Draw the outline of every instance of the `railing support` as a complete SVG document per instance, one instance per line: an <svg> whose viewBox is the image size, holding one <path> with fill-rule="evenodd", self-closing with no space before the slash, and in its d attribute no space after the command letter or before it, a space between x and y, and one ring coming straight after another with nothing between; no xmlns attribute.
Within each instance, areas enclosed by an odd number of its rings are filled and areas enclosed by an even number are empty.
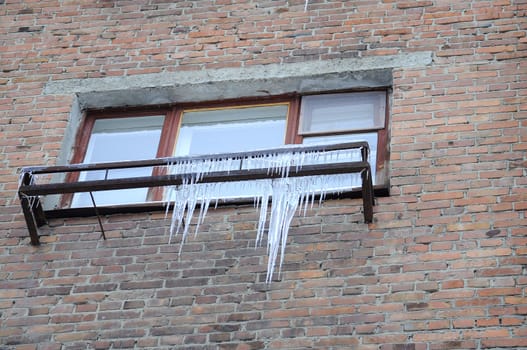
<svg viewBox="0 0 527 350"><path fill-rule="evenodd" d="M30 236L31 244L36 246L40 244L38 231L38 227L44 225L46 222L46 220L40 199L38 196L29 196L22 191L19 190L19 193L18 193L21 205ZM27 172L22 175L21 183L21 187L32 186L33 179L32 174Z"/></svg>

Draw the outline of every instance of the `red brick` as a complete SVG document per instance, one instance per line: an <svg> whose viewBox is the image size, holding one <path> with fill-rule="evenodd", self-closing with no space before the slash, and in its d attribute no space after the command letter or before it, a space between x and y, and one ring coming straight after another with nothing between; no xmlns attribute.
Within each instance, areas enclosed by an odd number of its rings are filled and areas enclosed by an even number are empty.
<svg viewBox="0 0 527 350"><path fill-rule="evenodd" d="M459 333L457 332L450 331L448 332L444 332L424 333L416 334L414 337L414 341L422 342L423 341L431 342L444 341L451 341L458 340L459 338Z"/></svg>
<svg viewBox="0 0 527 350"><path fill-rule="evenodd" d="M223 349L298 348L360 348L366 350L426 350L527 347L524 320L527 313L523 267L526 263L524 167L526 136L520 131L526 126L525 34L522 30L524 5L505 0L434 3L430 1L344 2L309 1L306 12L302 0L281 4L267 0L246 3L225 0L210 2L101 3L72 5L49 2L7 2L1 6L3 45L0 79L0 176L0 230L4 238L0 240L0 308L4 323L0 335L3 341L20 349L167 347L219 347ZM257 216L251 206L228 206L210 212L201 235L178 258L176 246L166 246L168 224L162 212L104 216L108 240L100 240L95 217L55 219L43 227L40 248L28 247L27 230L16 197L19 166L57 165L75 94L49 95L42 90L50 81L150 74L252 66L356 57L358 61L387 55L410 54L416 51L431 51L434 59L426 66L392 68L392 93L389 99L390 197L377 197L373 224L360 224L361 201L353 199L326 200L322 206L294 219L282 275L269 285L262 284L266 251L253 249ZM487 236L493 229L501 232L495 237ZM158 336L147 333L156 328Z"/></svg>
<svg viewBox="0 0 527 350"><path fill-rule="evenodd" d="M527 337L514 337L516 338L500 339L483 339L482 342L482 346L488 348L511 347L523 347L527 346Z"/></svg>
<svg viewBox="0 0 527 350"><path fill-rule="evenodd" d="M487 288L489 289L482 290L478 292L479 295L483 297L487 296L508 295L519 295L521 292L521 288Z"/></svg>

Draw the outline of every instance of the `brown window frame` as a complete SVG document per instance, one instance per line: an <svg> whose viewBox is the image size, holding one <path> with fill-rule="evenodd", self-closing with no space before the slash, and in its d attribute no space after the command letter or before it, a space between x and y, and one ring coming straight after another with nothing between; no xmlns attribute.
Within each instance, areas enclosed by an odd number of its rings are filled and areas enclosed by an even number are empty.
<svg viewBox="0 0 527 350"><path fill-rule="evenodd" d="M302 96L319 95L324 95L344 93L378 92L385 92L385 107L384 124L382 128L361 129L353 130L344 130L325 132L313 132L304 134L307 137L333 135L350 135L371 132L375 132L378 134L377 141L377 156L375 163L377 173L381 179L380 183L374 185L374 187L382 189L387 189L388 185L388 176L384 169L388 169L389 147L389 131L390 109L390 88L384 88L380 89L353 90L318 92L320 93L305 95ZM302 144L304 136L300 132L299 128L300 124L300 99L298 104L296 132L298 144ZM385 194L384 190L381 194Z"/></svg>
<svg viewBox="0 0 527 350"><path fill-rule="evenodd" d="M233 100L213 101L190 103L184 103L154 107L116 108L100 110L90 110L85 112L78 130L74 149L70 164L76 164L83 163L96 119L113 118L125 118L164 114L165 118L156 157L171 157L175 147L183 113L187 110L252 106L263 106L273 104L288 103L284 144L302 144L304 136L299 132L301 100L303 95L295 94L284 95L255 98L242 98ZM378 89L335 91L322 92L315 95L342 93L351 93L369 91L377 91L386 93L386 104L384 120L384 127L380 129L363 129L351 131L336 131L320 133L312 133L306 136L322 135L357 134L367 132L377 132L377 158L375 162L377 173L382 172L382 182L375 185L376 188L387 189L387 176L383 171L386 167L389 155L388 142L389 100L389 89ZM162 190L153 188L149 192L147 200L162 201ZM64 194L60 203L62 207L70 207L73 194ZM78 180L79 172L68 173L67 180L73 182ZM160 175L162 170L154 168L153 175Z"/></svg>

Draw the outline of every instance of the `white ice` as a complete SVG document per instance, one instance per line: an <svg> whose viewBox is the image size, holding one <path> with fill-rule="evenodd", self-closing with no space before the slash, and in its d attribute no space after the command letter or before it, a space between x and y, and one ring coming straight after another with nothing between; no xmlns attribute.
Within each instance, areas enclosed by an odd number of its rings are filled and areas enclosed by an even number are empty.
<svg viewBox="0 0 527 350"><path fill-rule="evenodd" d="M190 226L196 207L200 206L195 232L197 234L212 201L233 195L233 183L199 183L206 174L219 171L230 171L240 169L267 169L268 174L280 174L279 178L234 183L235 187L243 192L244 196L252 197L259 214L256 238L256 246L260 246L263 241L268 215L267 240L268 262L266 280L267 284L272 281L279 255L278 273L280 274L284 258L289 229L295 213L306 214L308 208L313 207L315 196L320 195L320 204L327 192L338 192L344 189L360 186L361 177L358 173L322 176L298 177L289 177L290 168L298 170L305 165L320 164L334 162L357 161L361 159L360 150L352 150L332 151L324 153L314 151L306 152L299 150L290 152L259 155L246 158L212 158L196 161L183 161L172 164L169 168L170 174L182 174L182 185L168 187L165 196L168 215L172 201L172 214L169 241L177 234L182 233L180 254L188 237Z"/></svg>

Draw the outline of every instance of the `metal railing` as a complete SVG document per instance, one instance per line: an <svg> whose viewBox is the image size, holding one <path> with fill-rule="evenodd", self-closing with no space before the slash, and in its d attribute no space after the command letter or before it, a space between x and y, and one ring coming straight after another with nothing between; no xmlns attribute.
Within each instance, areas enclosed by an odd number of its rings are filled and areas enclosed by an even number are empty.
<svg viewBox="0 0 527 350"><path fill-rule="evenodd" d="M368 222L372 222L374 199L370 165L368 161L369 149L367 142L353 142L340 144L309 146L288 146L274 149L245 152L214 154L203 156L169 157L144 160L87 164L75 164L64 166L34 167L26 167L21 170L18 193L32 244L39 245L38 227L46 223L46 212L43 208L40 197L48 195L60 195L83 192L91 193L98 191L131 189L136 188L149 188L182 185L189 177L196 176L193 172L172 174L167 170L175 164L199 162L210 160L220 161L228 159L236 159L240 164L238 169L233 169L207 172L200 175L197 183L227 182L277 178L284 177L283 171L269 171L268 167L248 168L247 165L251 159L276 157L287 154L316 153L322 154L345 150L360 150L361 161L346 161L326 162L319 164L290 165L284 170L288 177L296 177L356 173L361 173L364 220ZM62 181L38 184L37 177L59 174L77 173L95 171L109 171L115 169L140 168L157 168L151 176L129 177L84 181ZM98 217L97 208L92 197L95 212Z"/></svg>

